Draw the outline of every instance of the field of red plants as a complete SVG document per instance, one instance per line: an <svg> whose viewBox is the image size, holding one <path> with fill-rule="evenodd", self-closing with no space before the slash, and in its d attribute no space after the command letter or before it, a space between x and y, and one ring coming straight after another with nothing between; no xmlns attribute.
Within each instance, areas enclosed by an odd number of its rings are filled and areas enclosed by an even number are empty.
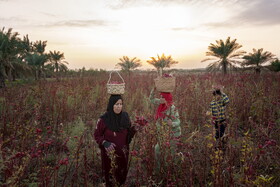
<svg viewBox="0 0 280 187"><path fill-rule="evenodd" d="M173 98L180 114L182 132L182 136L177 146L176 154L171 154L168 139L168 131L161 148L161 167L159 172L154 171L156 162L154 152L154 147L156 143L156 130L154 118L155 106L151 105L148 98L150 91L153 87L156 73L145 73L132 73L130 76L123 74L126 84L126 92L124 96L124 108L130 115L132 122L140 115L148 120L148 125L137 134L130 145L130 152L129 171L127 179L127 186L280 186L280 180L280 93L280 74L269 73L260 75L250 74L230 74L226 75L216 74L176 74L176 88ZM106 85L109 73L99 72L92 76L67 79L59 81L41 81L36 83L16 86L0 90L0 186L97 186L102 183L101 172L101 162L99 149L92 136L97 119L106 109L109 96L106 92ZM212 97L210 89L213 84L220 84L225 86L224 91L230 98L230 103L227 108L228 124L226 131L227 140L225 149L215 149L214 128L209 118L205 115Z"/></svg>

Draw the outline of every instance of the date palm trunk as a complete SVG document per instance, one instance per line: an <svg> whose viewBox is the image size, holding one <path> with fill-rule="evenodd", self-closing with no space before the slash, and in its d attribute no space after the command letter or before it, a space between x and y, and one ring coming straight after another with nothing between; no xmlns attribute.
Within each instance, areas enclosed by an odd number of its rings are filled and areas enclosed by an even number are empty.
<svg viewBox="0 0 280 187"><path fill-rule="evenodd" d="M259 65L258 63L255 69L256 74L260 74L261 73L261 69Z"/></svg>
<svg viewBox="0 0 280 187"><path fill-rule="evenodd" d="M227 65L225 60L224 62L223 60L222 65L224 75L225 74L227 74L227 66L225 65Z"/></svg>
<svg viewBox="0 0 280 187"><path fill-rule="evenodd" d="M6 87L5 82L5 78L0 72L0 88L5 88Z"/></svg>
<svg viewBox="0 0 280 187"><path fill-rule="evenodd" d="M57 61L55 64L55 69L56 73L55 71L55 76L57 81L60 81L59 74L59 69Z"/></svg>
<svg viewBox="0 0 280 187"><path fill-rule="evenodd" d="M8 81L11 82L12 82L12 78L13 80L12 75L12 69L10 67L8 70Z"/></svg>

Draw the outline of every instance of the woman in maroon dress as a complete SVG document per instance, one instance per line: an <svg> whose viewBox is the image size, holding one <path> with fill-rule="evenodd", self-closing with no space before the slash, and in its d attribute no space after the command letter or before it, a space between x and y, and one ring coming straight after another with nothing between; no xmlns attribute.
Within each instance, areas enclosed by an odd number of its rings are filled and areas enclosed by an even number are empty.
<svg viewBox="0 0 280 187"><path fill-rule="evenodd" d="M101 150L102 168L103 173L105 176L106 186L119 186L124 184L125 182L128 171L129 144L136 131L134 127L131 127L131 123L128 114L122 110L123 104L123 100L121 95L111 95L108 104L107 108L107 112L102 115L98 121L94 134L94 137Z"/></svg>

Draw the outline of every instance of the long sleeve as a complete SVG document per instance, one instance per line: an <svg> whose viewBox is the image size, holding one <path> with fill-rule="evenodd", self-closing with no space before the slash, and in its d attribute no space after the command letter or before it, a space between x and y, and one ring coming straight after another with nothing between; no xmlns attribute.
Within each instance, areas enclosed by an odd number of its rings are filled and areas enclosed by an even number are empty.
<svg viewBox="0 0 280 187"><path fill-rule="evenodd" d="M99 119L96 126L95 133L94 131L94 136L95 140L100 147L102 146L104 139L105 141L104 136L105 126L102 120L100 119Z"/></svg>
<svg viewBox="0 0 280 187"><path fill-rule="evenodd" d="M151 103L156 104L160 104L160 99L156 98L155 97L154 90L151 90L149 98L151 102Z"/></svg>
<svg viewBox="0 0 280 187"><path fill-rule="evenodd" d="M168 118L172 120L172 130L176 138L177 137L181 135L181 128L180 124L181 122L179 116L179 114L175 106L173 104L171 107L170 114L168 110L167 112L169 117Z"/></svg>
<svg viewBox="0 0 280 187"><path fill-rule="evenodd" d="M174 116L172 120L172 127L175 128L179 126L180 126L180 122L179 115L178 111L175 109L172 111L172 116Z"/></svg>
<svg viewBox="0 0 280 187"><path fill-rule="evenodd" d="M224 93L222 95L223 104L226 105L229 103L229 99L227 95Z"/></svg>
<svg viewBox="0 0 280 187"><path fill-rule="evenodd" d="M132 139L136 133L136 130L134 126L131 126L128 130L128 144L131 144L129 143L133 140Z"/></svg>
<svg viewBox="0 0 280 187"><path fill-rule="evenodd" d="M226 106L229 102L229 99L227 95L223 93L222 94L222 95L220 99L218 100L213 100L210 104L211 109L212 117L215 121L221 121L226 119L226 114L225 112Z"/></svg>
<svg viewBox="0 0 280 187"><path fill-rule="evenodd" d="M135 127L131 125L131 121L129 117L128 113L125 112L125 115L129 118L129 122L130 124L129 125L127 137L127 143L130 144L130 143L136 132L136 131Z"/></svg>

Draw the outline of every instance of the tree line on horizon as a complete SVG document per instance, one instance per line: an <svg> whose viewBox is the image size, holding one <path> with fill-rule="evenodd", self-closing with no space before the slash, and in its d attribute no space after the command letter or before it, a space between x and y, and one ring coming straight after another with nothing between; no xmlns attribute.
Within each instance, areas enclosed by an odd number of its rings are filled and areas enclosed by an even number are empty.
<svg viewBox="0 0 280 187"><path fill-rule="evenodd" d="M225 42L222 40L216 40L216 44L211 43L205 56L211 56L203 60L200 62L211 61L207 68L209 72L220 70L225 74L227 74L228 70L237 69L254 69L256 73L260 73L262 68L263 69L268 67L262 65L266 63L270 63L269 70L276 71L280 71L280 63L279 59L275 57L275 55L268 51L264 51L263 48L259 49L253 49L253 52L248 54L243 50L239 50L242 46L235 41L238 39L230 40L230 37L228 37ZM161 56L157 55L157 58L151 57L152 60L148 60L147 62L155 67L159 71L160 69L169 68L178 62L172 59L171 55L166 57L164 53ZM130 59L129 57L124 56L118 60L122 61L115 65L119 67L124 71L129 72L141 66L141 60L135 57Z"/></svg>
<svg viewBox="0 0 280 187"><path fill-rule="evenodd" d="M67 66L68 62L64 61L64 53L56 50L47 52L45 50L47 45L47 41L40 41L31 42L26 34L21 40L18 32L13 32L11 27L6 32L4 26L0 31L0 88L5 87L5 80L13 81L17 78L32 75L37 80L41 78L45 78L47 73L53 75L58 79L59 72L65 72L69 71ZM216 44L210 43L206 56L210 56L200 62L211 61L206 70L213 71L222 70L223 74L228 74L228 70L235 69L254 68L256 73L260 73L262 68L267 68L262 65L270 62L270 69L274 71L280 71L280 64L279 59L275 57L275 55L262 49L253 49L253 52L248 54L245 51L239 50L242 46L236 42L236 39L232 40L231 41L229 36L226 41L220 40L216 40ZM167 56L163 54L147 60L147 63L153 66L159 72L164 69L179 63L180 62L174 60L171 55ZM118 67L122 70L129 73L137 68L142 66L141 60L136 57L131 58L124 55L116 65Z"/></svg>
<svg viewBox="0 0 280 187"><path fill-rule="evenodd" d="M47 45L47 41L43 41L39 40L34 42L30 41L28 35L23 36L21 39L18 32L13 32L11 27L6 32L4 26L0 31L0 88L5 87L5 79L12 81L18 77L27 76L34 76L35 80L45 77L47 72L52 72L55 74L61 71L67 71L68 69L66 65L68 62L64 61L64 53L54 50L47 53L45 50Z"/></svg>

